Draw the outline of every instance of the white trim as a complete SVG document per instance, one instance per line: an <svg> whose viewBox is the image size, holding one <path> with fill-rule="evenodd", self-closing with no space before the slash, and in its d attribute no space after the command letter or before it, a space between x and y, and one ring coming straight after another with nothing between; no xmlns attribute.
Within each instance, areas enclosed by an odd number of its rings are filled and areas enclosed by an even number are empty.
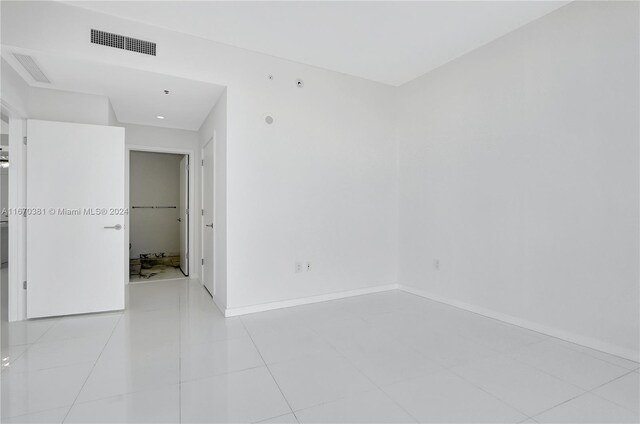
<svg viewBox="0 0 640 424"><path fill-rule="evenodd" d="M216 233L215 228L217 221L215 211L216 198L215 177L215 167L212 171L213 179L212 185L213 195L213 201L212 218L214 226L213 245L213 257L211 258L213 265L212 285L213 289L211 295L216 305L224 315L224 309L218 299L217 292L216 269ZM204 287L204 265L202 261L204 258L204 238L205 224L202 212L198 211L200 234L200 282ZM203 161L205 148L211 143L213 148L212 152L213 164L215 166L216 150L216 133L214 129L214 135L205 143L201 146L200 159ZM199 166L200 172L200 202L201 210L204 210L204 193L206 188L205 183L203 162Z"/></svg>
<svg viewBox="0 0 640 424"><path fill-rule="evenodd" d="M195 256L195 248L194 250L196 220L194 212L195 210L195 173L194 169L195 157L194 150L169 147L150 146L146 145L125 144L126 150L125 162L125 168L126 172L125 179L125 201L128 209L130 206L130 194L129 190L130 184L130 152L133 151L157 153L182 154L188 156L189 170L189 198L188 207L189 211L188 218L188 222L189 244L188 248L189 254L189 276L183 278L191 279L195 279L199 278L194 265ZM125 224L125 245L126 263L129 264L129 243L130 239L129 220L129 216L127 214ZM129 268L127 265L126 270L126 284L129 284ZM126 126L125 128L125 142L126 144Z"/></svg>
<svg viewBox="0 0 640 424"><path fill-rule="evenodd" d="M329 293L315 296L286 300L248 306L233 308L228 308L224 310L225 317L230 317L272 310L315 303L345 298L356 296L376 293L398 289L398 284L388 284L390 285L377 286L353 290Z"/></svg>
<svg viewBox="0 0 640 424"><path fill-rule="evenodd" d="M226 317L225 313L225 309L223 305L216 296L212 296L212 299L214 303L220 312ZM207 290L204 286L203 284L202 286L204 290Z"/></svg>
<svg viewBox="0 0 640 424"><path fill-rule="evenodd" d="M26 319L26 294L22 282L26 280L26 219L22 216L13 215L9 226L8 265L8 321L18 321ZM23 209L26 205L26 147L23 143L23 137L26 133L26 120L9 115L9 151L10 165L9 170L8 207L12 209Z"/></svg>
<svg viewBox="0 0 640 424"><path fill-rule="evenodd" d="M562 329L541 324L498 312L485 308L437 295L424 290L404 285L397 285L400 290L423 297L427 299L445 304L514 325L530 330L590 348L627 359L638 362L640 356L639 352L592 338L579 335Z"/></svg>
<svg viewBox="0 0 640 424"><path fill-rule="evenodd" d="M11 118L16 118L27 119L27 114L24 110L13 105L9 103L4 99L0 99L0 107L7 116Z"/></svg>
<svg viewBox="0 0 640 424"><path fill-rule="evenodd" d="M9 119L9 144L8 149L10 157L8 196L8 207L14 209L23 209L26 205L26 147L23 143L23 138L26 134L26 120L27 116L26 111L9 103L4 99L0 99L0 109ZM18 321L26 319L26 295L22 283L26 278L26 219L15 215L13 221L9 226L8 237L8 295L7 304L9 321Z"/></svg>

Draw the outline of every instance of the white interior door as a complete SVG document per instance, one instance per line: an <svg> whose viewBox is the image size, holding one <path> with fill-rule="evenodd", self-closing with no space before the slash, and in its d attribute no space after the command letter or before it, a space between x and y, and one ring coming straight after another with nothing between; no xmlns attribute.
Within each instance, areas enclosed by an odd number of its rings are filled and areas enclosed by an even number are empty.
<svg viewBox="0 0 640 424"><path fill-rule="evenodd" d="M9 216L8 212L9 208L8 193L8 181L9 173L7 168L0 168L0 231L1 235L0 248L0 267L3 278L5 277L6 268L8 267L8 237L9 233L8 229L9 223ZM0 147L3 158L8 158L8 151L7 146ZM2 295L5 296L5 287L3 284L2 291ZM2 305L4 306L6 297L3 297L3 301Z"/></svg>
<svg viewBox="0 0 640 424"><path fill-rule="evenodd" d="M214 162L213 153L214 144L212 140L205 145L202 154L203 159L202 166L202 202L203 213L202 220L203 224L202 233L202 253L203 257L202 264L202 278L203 284L212 295L214 295L214 249L214 240L213 236L214 228L213 212L214 198L214 177L213 166Z"/></svg>
<svg viewBox="0 0 640 424"><path fill-rule="evenodd" d="M185 276L189 276L188 259L188 226L189 226L187 209L189 204L188 200L189 186L188 188L189 175L188 156L186 155L180 160L180 169L179 188L180 192L179 197L179 232L180 254L180 269Z"/></svg>
<svg viewBox="0 0 640 424"><path fill-rule="evenodd" d="M27 317L32 318L124 309L125 261L124 230L125 198L124 193L125 161L124 128L29 120L27 126Z"/></svg>

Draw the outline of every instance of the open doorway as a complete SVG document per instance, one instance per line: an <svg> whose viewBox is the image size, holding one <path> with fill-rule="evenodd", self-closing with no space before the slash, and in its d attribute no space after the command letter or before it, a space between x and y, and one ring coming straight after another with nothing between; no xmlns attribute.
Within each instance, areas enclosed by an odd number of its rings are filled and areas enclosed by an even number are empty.
<svg viewBox="0 0 640 424"><path fill-rule="evenodd" d="M131 151L129 167L130 231L129 242L130 282L141 282L185 278L189 275L189 155L142 151Z"/></svg>

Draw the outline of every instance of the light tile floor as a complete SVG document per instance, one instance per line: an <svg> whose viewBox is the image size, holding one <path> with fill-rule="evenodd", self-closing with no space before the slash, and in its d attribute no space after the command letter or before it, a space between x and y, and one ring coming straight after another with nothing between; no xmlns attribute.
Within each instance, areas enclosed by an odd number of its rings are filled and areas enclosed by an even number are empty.
<svg viewBox="0 0 640 424"><path fill-rule="evenodd" d="M639 422L639 364L579 346L398 291L381 293L233 318L224 319L205 290L197 282L184 280L130 285L128 311L2 324L1 418L6 423L30 422L73 423L102 422L207 422L322 423L491 422L508 423L531 422Z"/></svg>

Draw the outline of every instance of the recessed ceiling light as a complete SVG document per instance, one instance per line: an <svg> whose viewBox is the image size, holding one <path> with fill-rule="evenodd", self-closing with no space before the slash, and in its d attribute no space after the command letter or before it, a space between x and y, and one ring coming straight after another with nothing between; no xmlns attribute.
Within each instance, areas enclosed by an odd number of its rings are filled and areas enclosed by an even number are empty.
<svg viewBox="0 0 640 424"><path fill-rule="evenodd" d="M165 119L165 117L161 115L157 115L156 118L161 120L164 119Z"/></svg>

